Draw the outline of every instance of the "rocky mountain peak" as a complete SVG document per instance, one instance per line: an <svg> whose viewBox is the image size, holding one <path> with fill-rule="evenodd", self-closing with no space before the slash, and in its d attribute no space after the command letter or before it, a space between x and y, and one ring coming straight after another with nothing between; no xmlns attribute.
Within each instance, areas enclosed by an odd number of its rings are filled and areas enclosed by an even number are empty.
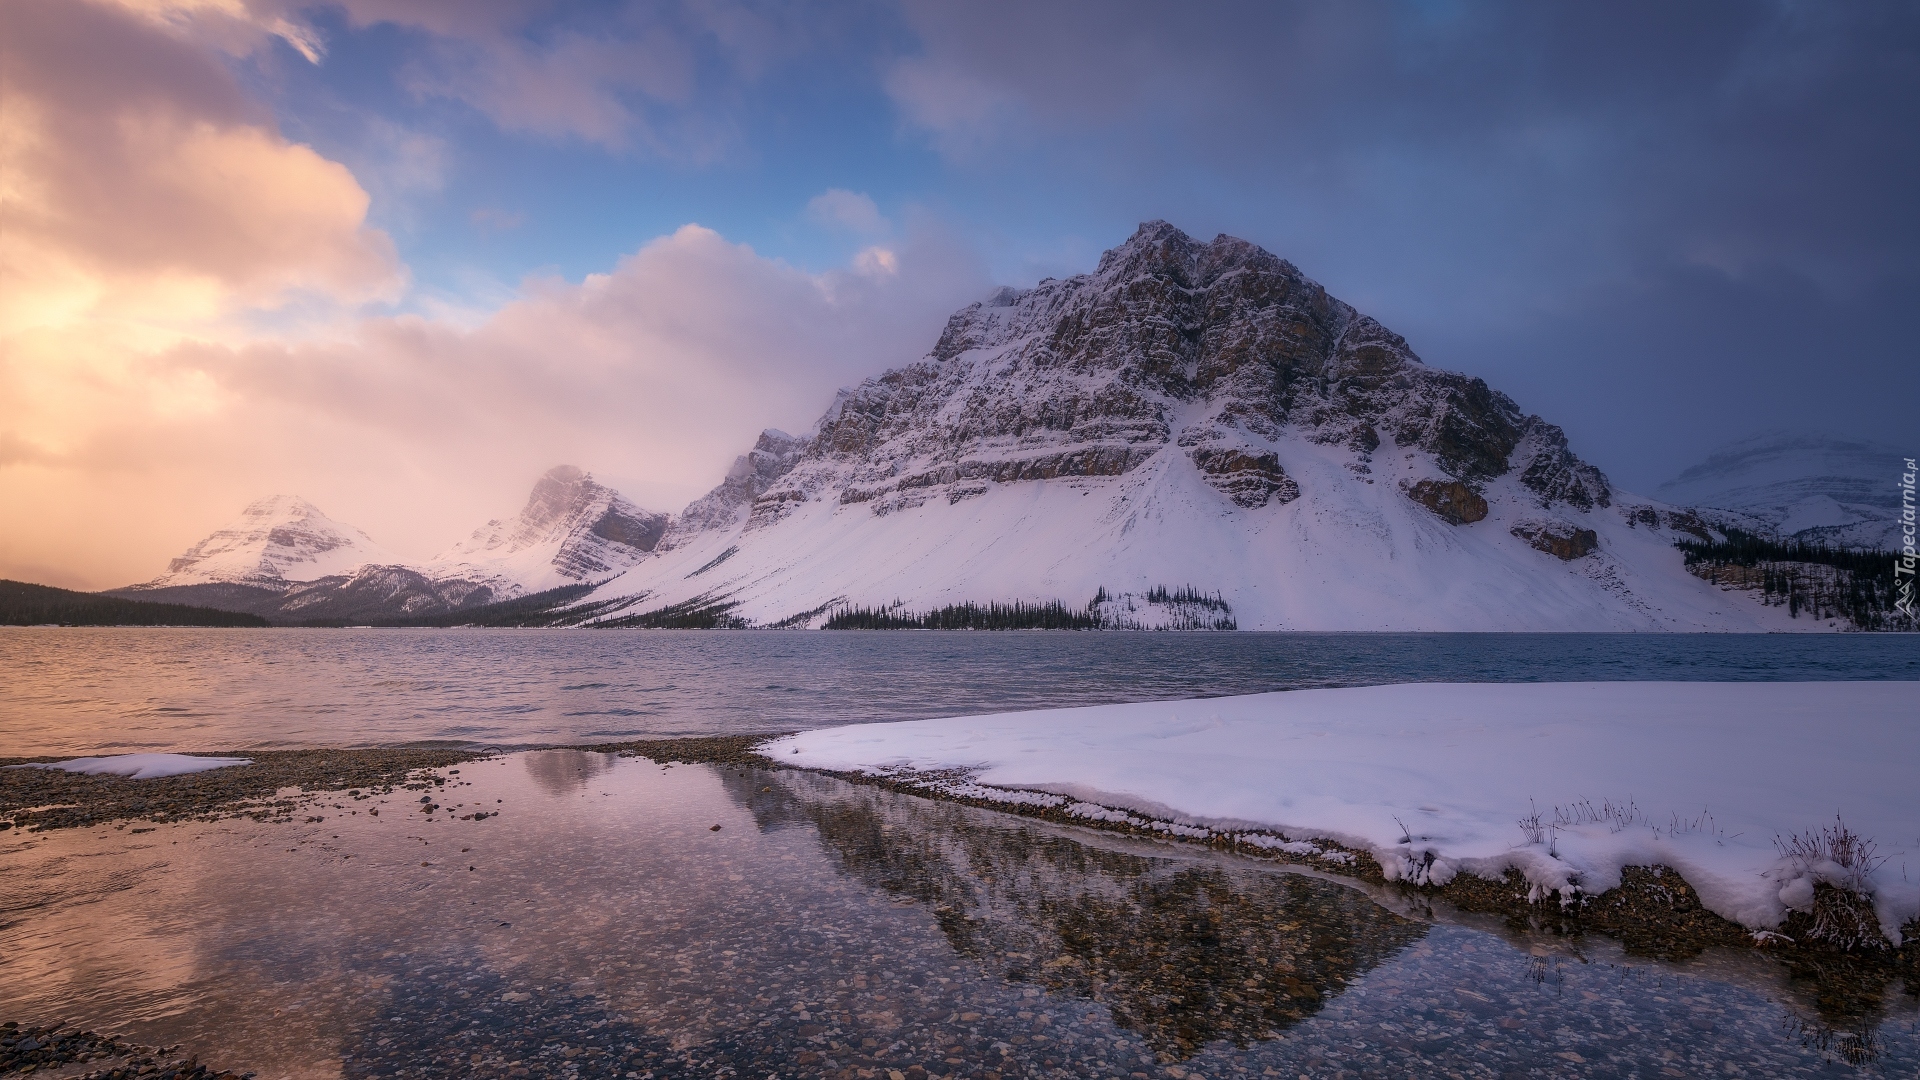
<svg viewBox="0 0 1920 1080"><path fill-rule="evenodd" d="M1482 380L1425 366L1400 336L1327 293L1290 263L1244 240L1223 235L1203 244L1165 221L1151 221L1101 258L1094 273L998 292L953 314L927 358L843 391L805 446L783 441L777 453L743 457L723 486L689 510L678 528L697 531L733 522L745 503L759 525L830 489L842 503L863 502L883 514L941 493L951 497L980 485L1038 478L1125 475L1171 443L1233 504L1249 510L1298 497L1300 488L1272 447L1286 433L1346 449L1360 478L1382 445L1427 453L1444 480L1478 487L1513 472L1544 508L1563 504L1579 512L1610 504L1606 477L1571 453L1560 429L1526 413Z"/></svg>
<svg viewBox="0 0 1920 1080"><path fill-rule="evenodd" d="M143 587L154 588L202 584L240 584L275 589L347 571L368 563L400 561L357 528L334 521L313 504L298 496L274 495L249 503L235 520L204 538L169 563L166 573Z"/></svg>
<svg viewBox="0 0 1920 1080"><path fill-rule="evenodd" d="M667 515L642 509L576 466L563 465L554 467L537 480L520 514L510 521L491 521L436 561L445 565L499 573L518 585L528 581L551 588L547 579L556 575L563 582L599 579L630 566L656 546L668 525Z"/></svg>
<svg viewBox="0 0 1920 1080"><path fill-rule="evenodd" d="M1225 275L1244 268L1301 279L1298 269L1248 241L1222 234L1203 244L1164 220L1144 222L1125 243L1104 253L1092 277L1112 282L1124 282L1144 278L1162 280L1190 289L1206 288Z"/></svg>
<svg viewBox="0 0 1920 1080"><path fill-rule="evenodd" d="M242 520L253 519L283 521L319 518L323 520L327 516L315 505L298 496L277 494L254 500L242 510L240 516Z"/></svg>
<svg viewBox="0 0 1920 1080"><path fill-rule="evenodd" d="M619 498L616 492L595 482L589 474L573 465L559 465L548 471L535 484L525 506L516 520L511 543L517 546L525 546L546 539L557 528L566 529L576 517L600 504Z"/></svg>
<svg viewBox="0 0 1920 1080"><path fill-rule="evenodd" d="M793 468L816 441L815 436L797 437L770 427L762 432L749 452L736 458L720 485L687 507L674 523L661 543L662 549L671 549L689 536L735 524L743 513ZM845 397L844 393L828 410L828 416L835 416Z"/></svg>

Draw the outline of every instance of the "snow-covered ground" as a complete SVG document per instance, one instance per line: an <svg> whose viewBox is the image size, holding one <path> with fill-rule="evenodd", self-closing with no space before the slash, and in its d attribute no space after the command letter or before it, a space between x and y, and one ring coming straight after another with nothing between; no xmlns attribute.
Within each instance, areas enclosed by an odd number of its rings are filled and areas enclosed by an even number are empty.
<svg viewBox="0 0 1920 1080"><path fill-rule="evenodd" d="M1155 586L1221 594L1242 630L1461 631L1798 631L1839 629L1719 588L1687 573L1672 531L1641 526L1625 511L1632 499L1590 513L1546 514L1511 475L1487 484L1488 518L1468 525L1451 526L1401 492L1396 481L1434 475L1438 469L1424 452L1376 460L1374 483L1354 479L1340 451L1288 434L1272 444L1304 493L1288 504L1242 509L1211 488L1181 448L1169 445L1123 476L1062 478L991 485L958 502L945 495L877 517L868 505L821 498L795 504L787 516L763 528L742 522L693 534L602 586L591 599L643 598L607 618L708 598L734 602L733 614L759 624L819 625L837 604L882 608L897 599L910 612L965 602L1058 600L1078 610L1100 590L1139 597ZM1512 530L1544 515L1595 531L1598 550L1568 562L1535 549ZM1138 613L1119 612L1153 627L1164 619L1141 601Z"/></svg>
<svg viewBox="0 0 1920 1080"><path fill-rule="evenodd" d="M1756 931L1780 925L1790 907L1805 909L1817 879L1871 892L1884 930L1898 942L1900 925L1920 915L1920 683L1405 684L821 728L771 742L765 751L786 765L888 775L906 771L962 770L965 781L950 782L975 795L994 788L1049 793L1055 804L1087 817L1111 816L1112 809L1183 826L1276 833L1311 854L1307 841L1325 839L1372 852L1391 878L1443 884L1461 871L1495 879L1517 867L1542 895L1600 893L1620 883L1622 866L1663 864L1683 874L1710 910ZM1874 841L1885 861L1863 877L1830 865L1784 857L1777 841L1836 823ZM1011 795L1009 801L1048 800L1049 796ZM1540 828L1522 824L1537 812Z"/></svg>
<svg viewBox="0 0 1920 1080"><path fill-rule="evenodd" d="M35 763L10 767L56 769L74 773L100 775L119 775L139 780L187 774L234 766L252 765L252 758L208 757L168 753L135 753L100 757L87 757L47 763Z"/></svg>

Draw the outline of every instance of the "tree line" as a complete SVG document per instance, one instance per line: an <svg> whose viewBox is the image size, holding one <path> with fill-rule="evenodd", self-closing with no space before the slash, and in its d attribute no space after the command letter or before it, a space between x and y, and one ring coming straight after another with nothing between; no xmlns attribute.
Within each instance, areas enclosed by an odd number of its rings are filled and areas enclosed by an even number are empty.
<svg viewBox="0 0 1920 1080"><path fill-rule="evenodd" d="M1787 607L1792 618L1805 612L1815 619L1845 618L1862 630L1912 629L1908 620L1896 613L1897 582L1892 553L1871 549L1844 549L1800 541L1776 541L1735 529L1726 529L1724 541L1678 541L1688 570L1715 583L1759 589L1764 604Z"/></svg>

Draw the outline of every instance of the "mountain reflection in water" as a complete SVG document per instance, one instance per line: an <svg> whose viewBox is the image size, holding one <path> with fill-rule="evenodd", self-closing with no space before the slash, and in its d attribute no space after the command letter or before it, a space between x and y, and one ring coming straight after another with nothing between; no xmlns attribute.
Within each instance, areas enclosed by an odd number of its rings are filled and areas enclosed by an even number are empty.
<svg viewBox="0 0 1920 1080"><path fill-rule="evenodd" d="M1720 1075L1906 1076L1920 1072L1920 1035L1912 997L1896 991L1843 1018L1797 998L1773 962L1749 950L1712 950L1683 962L1631 960L1615 942L1401 917L1358 888L1215 852L1076 830L801 773L659 764L576 751L542 751L467 763L432 789L320 800L286 824L240 820L0 833L0 1019L65 1023L198 1053L207 1064L276 1078L525 1077L831 1076L839 1080L1084 1076L1385 1075L1537 1076Z"/></svg>
<svg viewBox="0 0 1920 1080"><path fill-rule="evenodd" d="M1089 846L1065 835L949 804L910 799L802 773L742 773L726 778L727 789L749 807L763 828L805 820L847 872L874 888L927 904L953 947L1004 979L1106 1004L1116 1026L1140 1034L1158 1053L1184 1059L1208 1042L1225 1039L1240 1047L1275 1035L1316 1012L1350 983L1424 934L1428 926L1393 914L1352 888L1299 874L1178 861Z"/></svg>
<svg viewBox="0 0 1920 1080"><path fill-rule="evenodd" d="M565 795L585 787L589 781L609 771L616 759L615 755L563 749L525 753L522 758L526 771L546 793L557 796Z"/></svg>

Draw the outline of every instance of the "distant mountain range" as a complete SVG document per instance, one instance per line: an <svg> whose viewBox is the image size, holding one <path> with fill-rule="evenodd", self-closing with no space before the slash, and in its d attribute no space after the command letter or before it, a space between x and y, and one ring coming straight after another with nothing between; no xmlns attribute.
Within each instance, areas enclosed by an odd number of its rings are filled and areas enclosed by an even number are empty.
<svg viewBox="0 0 1920 1080"><path fill-rule="evenodd" d="M1733 529L1851 544L1882 535L1872 509L1884 452L1861 444L1760 439L1726 450L1662 488L1662 501L1627 495L1572 451L1562 431L1478 379L1425 366L1401 337L1332 296L1288 262L1231 236L1201 243L1163 222L1149 222L1089 274L1000 292L953 315L926 357L844 391L807 435L767 430L714 489L673 517L639 508L577 469L558 467L541 479L518 517L490 523L433 561L411 566L297 498L266 499L174 561L159 579L114 594L255 612L281 622L449 621L468 611L542 612L536 621L641 626L1019 625L1336 630L1769 630L1843 627L1762 594L1761 577L1702 573L1674 544L1719 542Z"/></svg>
<svg viewBox="0 0 1920 1080"><path fill-rule="evenodd" d="M1894 550L1900 546L1900 476L1904 456L1893 447L1817 433L1776 431L1760 434L1726 445L1656 490L1660 499L1699 507L1713 519L1775 537L1837 547Z"/></svg>
<svg viewBox="0 0 1920 1080"><path fill-rule="evenodd" d="M381 547L359 529L337 522L303 499L281 495L254 502L235 520L172 561L165 574L149 582L112 591L112 596L251 612L281 622L355 623L429 619L582 583L602 582L642 561L660 540L669 516L643 510L577 468L561 465L540 478L518 516L489 522L466 539L426 564L410 564Z"/></svg>

